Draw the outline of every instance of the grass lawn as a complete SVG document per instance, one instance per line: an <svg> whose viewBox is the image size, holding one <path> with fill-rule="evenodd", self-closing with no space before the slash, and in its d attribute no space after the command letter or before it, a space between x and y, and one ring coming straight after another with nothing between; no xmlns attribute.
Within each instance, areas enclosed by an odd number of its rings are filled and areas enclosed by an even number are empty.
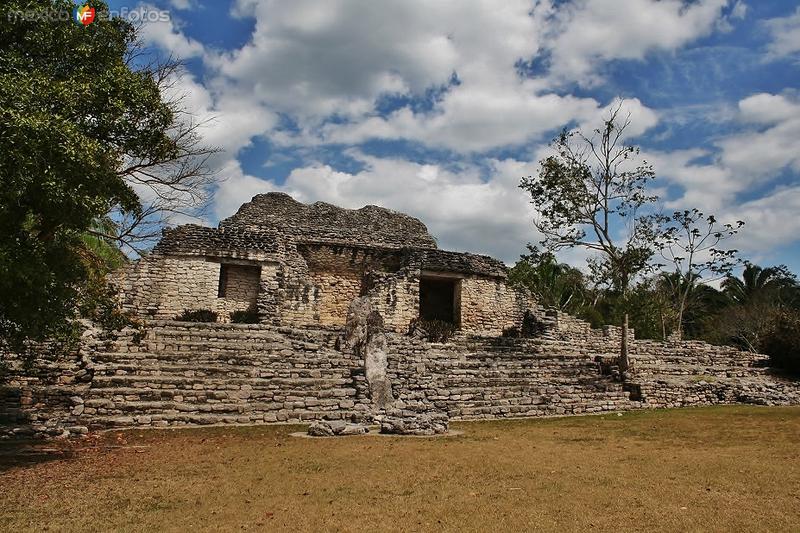
<svg viewBox="0 0 800 533"><path fill-rule="evenodd" d="M99 531L186 530L363 530L430 531L541 530L800 531L800 407L772 408L735 406L554 419L453 423L464 435L444 438L352 437L313 440L288 436L297 426L135 431L107 433L80 443L37 444L34 448L0 442L0 531L39 530Z"/></svg>

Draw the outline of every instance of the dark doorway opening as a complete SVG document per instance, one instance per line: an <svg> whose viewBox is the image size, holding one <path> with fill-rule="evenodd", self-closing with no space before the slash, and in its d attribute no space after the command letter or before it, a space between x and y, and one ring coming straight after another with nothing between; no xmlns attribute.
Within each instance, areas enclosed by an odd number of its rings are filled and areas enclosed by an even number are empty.
<svg viewBox="0 0 800 533"><path fill-rule="evenodd" d="M457 304L459 296L459 279L437 278L421 278L420 283L420 318L423 320L438 320L458 325L459 319L459 307Z"/></svg>

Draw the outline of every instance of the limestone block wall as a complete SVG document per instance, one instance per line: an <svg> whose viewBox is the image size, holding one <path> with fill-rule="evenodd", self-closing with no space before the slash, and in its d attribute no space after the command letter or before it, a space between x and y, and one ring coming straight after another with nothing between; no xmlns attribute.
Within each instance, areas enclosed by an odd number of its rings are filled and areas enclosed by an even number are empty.
<svg viewBox="0 0 800 533"><path fill-rule="evenodd" d="M403 257L403 251L380 249L358 246L347 246L322 243L304 243L295 245L295 253L286 254L288 262L285 300L282 304L281 314L285 323L309 325L343 326L346 319L348 306L353 299L361 295L365 291L364 277L373 272L385 273L396 272L400 267Z"/></svg>
<svg viewBox="0 0 800 533"><path fill-rule="evenodd" d="M419 317L419 284L420 270L412 267L403 269L395 273L371 272L365 281L366 293L372 300L372 305L383 317L386 330L403 334L407 333L412 320Z"/></svg>
<svg viewBox="0 0 800 533"><path fill-rule="evenodd" d="M311 281L316 289L317 307L317 314L320 326L345 326L348 308L352 300L360 296L362 289L362 275L354 273L313 272L311 276Z"/></svg>
<svg viewBox="0 0 800 533"><path fill-rule="evenodd" d="M217 312L221 321L228 321L231 312L238 310L247 310L258 303L265 310L275 311L274 296L278 264L268 262L226 263L226 275L224 296L219 296L221 265L225 259L197 256L184 256L153 254L133 263L121 272L117 280L124 296L123 307L151 318L160 319L172 319L186 310L207 309Z"/></svg>
<svg viewBox="0 0 800 533"><path fill-rule="evenodd" d="M154 318L172 318L187 309L214 309L216 305L220 268L220 263L209 261L205 257L189 256L169 256L153 254L140 260L128 269L125 276L124 289L129 307L135 308Z"/></svg>
<svg viewBox="0 0 800 533"><path fill-rule="evenodd" d="M210 299L209 308L217 311L223 321L228 320L232 311L253 309L256 305L261 281L261 267L249 265L228 264L218 266L225 271L222 281L223 286L223 296L216 294L214 299Z"/></svg>
<svg viewBox="0 0 800 533"><path fill-rule="evenodd" d="M530 303L522 293L509 286L503 278L483 278L474 276L462 278L460 299L461 307L461 328L464 333L492 336L500 335L506 329L520 326L525 310L529 308Z"/></svg>

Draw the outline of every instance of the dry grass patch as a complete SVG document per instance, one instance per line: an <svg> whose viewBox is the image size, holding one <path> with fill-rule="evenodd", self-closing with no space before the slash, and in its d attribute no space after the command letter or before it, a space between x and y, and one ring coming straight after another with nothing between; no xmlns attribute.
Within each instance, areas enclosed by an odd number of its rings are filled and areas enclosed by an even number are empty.
<svg viewBox="0 0 800 533"><path fill-rule="evenodd" d="M312 440L289 437L296 425L109 433L78 445L62 444L56 452L49 443L33 449L0 443L0 530L138 531L145 530L365 530L428 531L539 530L800 531L800 408L735 407L628 413L595 417L465 423L453 424L466 433L461 437L430 439L356 437Z"/></svg>

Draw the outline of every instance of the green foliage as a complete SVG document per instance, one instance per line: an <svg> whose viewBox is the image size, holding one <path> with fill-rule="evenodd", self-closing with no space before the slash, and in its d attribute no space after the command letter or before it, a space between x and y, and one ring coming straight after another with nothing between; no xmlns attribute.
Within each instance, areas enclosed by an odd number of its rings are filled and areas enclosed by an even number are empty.
<svg viewBox="0 0 800 533"><path fill-rule="evenodd" d="M796 295L798 286L796 277L783 265L765 268L750 263L746 263L742 273L742 279L732 276L726 277L722 284L723 293L734 303L741 305L747 305L762 302L774 302L779 305L787 304L792 305L796 300Z"/></svg>
<svg viewBox="0 0 800 533"><path fill-rule="evenodd" d="M714 280L728 274L740 261L737 257L738 250L721 248L720 243L735 236L745 222L739 221L735 224L720 224L713 215L706 215L697 209L689 209L682 211L675 211L669 219L664 221L665 226L660 254L669 261L674 269L674 278L673 287L677 289L678 296L674 301L677 313L676 330L683 335L687 326L686 315L689 310L691 294L706 286L700 282L707 276Z"/></svg>
<svg viewBox="0 0 800 533"><path fill-rule="evenodd" d="M175 317L176 321L194 322L209 323L216 322L218 317L217 313L211 310L205 309L192 310L188 309L181 314Z"/></svg>
<svg viewBox="0 0 800 533"><path fill-rule="evenodd" d="M148 169L151 176L158 176L157 163L176 162L186 154L187 135L174 135L178 122L175 106L162 98L163 73L148 68L132 69L130 51L136 48L136 29L128 22L119 18L109 19L106 3L90 0L98 15L93 23L85 27L70 20L73 3L63 0L42 1L8 0L3 5L3 21L0 25L0 220L0 346L18 351L31 341L75 338L79 332L74 319L85 316L108 319L110 323L121 323L121 316L100 309L111 304L91 298L108 299L103 285L106 273L126 261L116 246L123 238L119 222L127 217L140 221L146 214L131 183L136 183L136 170ZM39 13L43 15L14 18L14 12ZM62 12L63 18L44 16L51 11ZM183 171L196 167L175 165Z"/></svg>
<svg viewBox="0 0 800 533"><path fill-rule="evenodd" d="M770 356L772 366L781 369L800 377L800 311L786 309L777 314L772 329L764 339L761 347L763 352Z"/></svg>
<svg viewBox="0 0 800 533"><path fill-rule="evenodd" d="M409 334L413 335L417 335L431 342L443 343L448 341L456 331L456 326L452 323L440 320L435 320L413 319L410 324L409 329Z"/></svg>
<svg viewBox="0 0 800 533"><path fill-rule="evenodd" d="M588 136L579 131L563 132L550 144L556 154L541 161L538 176L521 179L520 188L528 192L538 215L533 224L544 237L541 243L549 251L578 247L598 254L588 264L596 282L607 284L618 292L625 292L637 274L648 271L652 266L649 262L658 247L660 217L647 213L652 210L658 197L648 192L647 187L655 177L654 169L645 161L638 162L639 148L624 143L623 134L630 121L619 118L620 107L616 107L600 128ZM615 228L627 228L627 234L622 240L617 236Z"/></svg>
<svg viewBox="0 0 800 533"><path fill-rule="evenodd" d="M257 310L253 309L246 310L242 310L234 311L230 314L230 319L232 323L251 324L255 324L259 323L259 316Z"/></svg>
<svg viewBox="0 0 800 533"><path fill-rule="evenodd" d="M539 304L567 312L574 312L580 309L586 302L586 293L584 277L579 270L566 264L557 262L553 253L549 252L542 252L535 247L528 245L529 254L522 255L521 258L509 272L509 282L513 285L527 290L534 294Z"/></svg>

